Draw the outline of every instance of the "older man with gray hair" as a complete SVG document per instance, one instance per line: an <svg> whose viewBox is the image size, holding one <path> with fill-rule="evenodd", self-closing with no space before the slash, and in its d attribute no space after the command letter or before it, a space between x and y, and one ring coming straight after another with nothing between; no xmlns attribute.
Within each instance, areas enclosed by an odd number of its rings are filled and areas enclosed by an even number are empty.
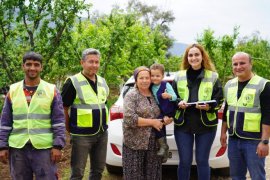
<svg viewBox="0 0 270 180"><path fill-rule="evenodd" d="M66 120L66 129L71 135L72 152L71 153L71 180L78 180L83 178L85 168L88 156L89 154L91 166L89 179L94 180L100 180L105 166L108 136L107 129L108 111L106 105L107 98L109 93L109 89L104 78L97 75L100 65L100 52L92 48L83 50L81 62L82 71L67 79L63 87L62 96Z"/></svg>
<svg viewBox="0 0 270 180"><path fill-rule="evenodd" d="M269 101L270 97L270 84L269 80L263 78L252 72L252 60L250 55L244 52L237 52L232 58L232 66L235 77L226 83L224 91L225 93L225 102L226 102L223 115L223 121L221 133L221 145L226 148L227 144L227 137L226 133L228 129L229 136L228 145L228 155L230 163L230 174L233 180L241 180L246 179L247 169L249 172L252 180L265 180L265 158L269 153L270 122L270 105Z"/></svg>

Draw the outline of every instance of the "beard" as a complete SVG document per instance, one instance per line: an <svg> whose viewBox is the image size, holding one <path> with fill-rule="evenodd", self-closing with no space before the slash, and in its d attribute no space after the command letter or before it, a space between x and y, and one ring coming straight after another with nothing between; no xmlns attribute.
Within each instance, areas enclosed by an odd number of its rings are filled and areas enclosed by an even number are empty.
<svg viewBox="0 0 270 180"><path fill-rule="evenodd" d="M28 72L25 74L28 79L33 80L34 80L40 77L40 73L38 72Z"/></svg>

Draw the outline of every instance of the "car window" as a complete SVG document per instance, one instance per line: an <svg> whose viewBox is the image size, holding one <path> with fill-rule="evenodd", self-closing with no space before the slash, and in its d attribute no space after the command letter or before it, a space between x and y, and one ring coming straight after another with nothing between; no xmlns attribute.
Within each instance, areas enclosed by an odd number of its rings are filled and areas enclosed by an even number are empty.
<svg viewBox="0 0 270 180"><path fill-rule="evenodd" d="M131 84L126 84L123 88L123 98L124 98L128 91L129 91L134 88L134 84L133 83Z"/></svg>

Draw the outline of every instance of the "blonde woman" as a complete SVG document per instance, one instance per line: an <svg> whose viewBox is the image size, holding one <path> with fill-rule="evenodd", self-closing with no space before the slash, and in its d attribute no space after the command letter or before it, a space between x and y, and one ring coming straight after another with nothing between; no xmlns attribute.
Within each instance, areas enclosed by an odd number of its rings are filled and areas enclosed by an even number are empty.
<svg viewBox="0 0 270 180"><path fill-rule="evenodd" d="M177 74L173 83L173 87L179 99L178 109L175 116L175 128L174 133L180 159L178 170L178 180L190 180L190 170L193 158L193 147L195 141L195 152L198 176L198 180L210 180L209 153L215 137L218 122L217 115L217 111L223 99L223 95L221 83L218 79L218 75L215 71L215 68L207 53L201 45L197 44L193 44L188 46L184 54L181 66L181 69ZM196 103L190 106L191 102L209 101L214 99L217 103L210 103L200 104Z"/></svg>

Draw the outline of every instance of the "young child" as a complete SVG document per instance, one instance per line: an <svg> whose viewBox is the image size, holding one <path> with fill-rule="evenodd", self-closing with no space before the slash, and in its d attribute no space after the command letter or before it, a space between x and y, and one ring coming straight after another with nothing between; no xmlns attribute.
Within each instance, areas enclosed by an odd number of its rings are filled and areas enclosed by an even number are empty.
<svg viewBox="0 0 270 180"><path fill-rule="evenodd" d="M162 64L158 64L154 63L156 64L151 65L150 69L151 73L151 79L152 85L151 89L154 96L158 104L161 111L160 119L161 118L162 119L167 116L168 118L174 117L175 109L176 109L175 102L177 98L177 97L170 83L163 81L165 69L163 65ZM167 161L169 148L167 144L166 135L166 131L165 124L161 130L162 131L156 131L156 137L157 137L160 148L158 152L157 153L158 156L162 156L163 158L162 160L164 164Z"/></svg>

